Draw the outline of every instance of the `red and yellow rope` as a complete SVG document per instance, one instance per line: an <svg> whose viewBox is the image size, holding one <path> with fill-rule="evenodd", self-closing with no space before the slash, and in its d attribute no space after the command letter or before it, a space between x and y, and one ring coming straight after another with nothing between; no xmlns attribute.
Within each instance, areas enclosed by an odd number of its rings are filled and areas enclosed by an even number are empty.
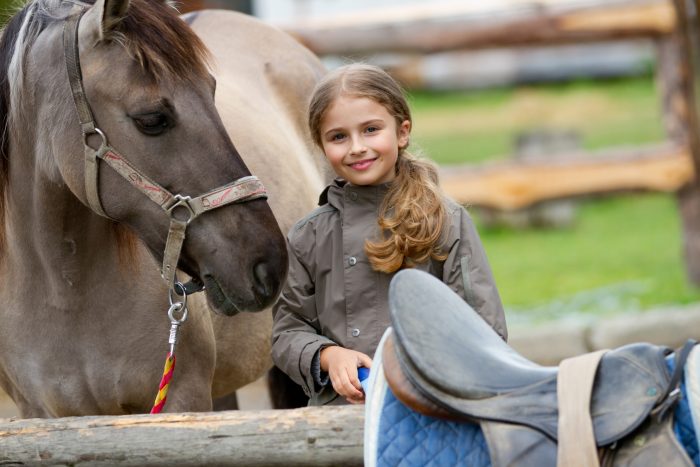
<svg viewBox="0 0 700 467"><path fill-rule="evenodd" d="M165 364L163 374L155 401L150 413L152 414L156 414L161 412L166 401L170 382L173 375L175 364L175 358L174 354L168 353Z"/></svg>

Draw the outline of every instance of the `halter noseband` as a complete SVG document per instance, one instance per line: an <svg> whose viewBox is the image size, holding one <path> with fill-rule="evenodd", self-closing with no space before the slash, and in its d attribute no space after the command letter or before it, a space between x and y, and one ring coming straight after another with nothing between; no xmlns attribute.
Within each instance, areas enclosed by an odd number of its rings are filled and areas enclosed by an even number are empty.
<svg viewBox="0 0 700 467"><path fill-rule="evenodd" d="M88 204L94 212L106 218L111 219L105 212L100 201L98 183L99 159L103 160L120 175L164 210L170 218L170 225L165 248L161 273L170 290L174 290L178 293L185 292L175 289L176 280L175 276L187 225L202 213L233 203L240 203L267 197L267 193L261 181L256 176L246 176L194 198L170 192L135 168L128 160L108 144L106 135L97 127L85 95L79 58L78 37L78 26L85 9L78 14L69 17L64 24L63 43L68 76L81 127L85 151L85 188ZM101 137L100 147L96 150L89 146L87 140L94 133ZM188 294L197 290L187 290Z"/></svg>

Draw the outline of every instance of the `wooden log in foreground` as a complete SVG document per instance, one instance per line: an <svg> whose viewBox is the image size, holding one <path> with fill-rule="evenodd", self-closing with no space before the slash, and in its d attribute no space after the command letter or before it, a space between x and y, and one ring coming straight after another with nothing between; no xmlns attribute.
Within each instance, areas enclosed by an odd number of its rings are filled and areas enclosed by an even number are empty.
<svg viewBox="0 0 700 467"><path fill-rule="evenodd" d="M502 210L515 210L548 200L627 191L676 191L694 179L693 163L688 148L669 144L660 146L592 154L582 154L577 156L486 164L478 166L444 167L441 173L441 184L446 193L461 204L494 208Z"/></svg>
<svg viewBox="0 0 700 467"><path fill-rule="evenodd" d="M316 466L363 465L364 406L344 406L340 407L306 408L290 410L242 411L123 416L77 417L54 419L0 420L0 465L139 466L286 466L301 465Z"/></svg>
<svg viewBox="0 0 700 467"><path fill-rule="evenodd" d="M390 9L382 12L373 8L372 15L362 14L318 18L280 26L318 55L351 55L391 51L396 52L430 53L458 49L473 49L597 41L637 37L656 37L670 34L676 27L675 11L670 0L490 0L486 2L458 2L430 4Z"/></svg>

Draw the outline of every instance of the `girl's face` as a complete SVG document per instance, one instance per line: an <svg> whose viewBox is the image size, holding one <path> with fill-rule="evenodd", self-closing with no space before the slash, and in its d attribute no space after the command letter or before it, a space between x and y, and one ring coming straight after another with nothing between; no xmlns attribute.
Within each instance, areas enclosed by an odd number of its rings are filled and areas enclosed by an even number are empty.
<svg viewBox="0 0 700 467"><path fill-rule="evenodd" d="M395 168L400 147L405 147L408 143L411 125L408 119L397 128L395 119L384 106L369 98L340 95L331 105L325 113L320 126L321 141L325 155L338 176L355 185L376 185L392 181L395 177Z"/></svg>

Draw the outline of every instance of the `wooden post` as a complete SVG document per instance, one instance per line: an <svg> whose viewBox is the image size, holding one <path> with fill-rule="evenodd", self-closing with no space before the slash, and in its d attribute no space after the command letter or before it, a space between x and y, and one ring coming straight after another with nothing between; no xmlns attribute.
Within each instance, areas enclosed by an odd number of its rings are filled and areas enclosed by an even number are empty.
<svg viewBox="0 0 700 467"><path fill-rule="evenodd" d="M677 33L659 41L658 81L662 97L665 125L670 140L689 146L693 161L694 178L677 192L677 196L682 224L682 240L688 281L696 285L700 285L700 187L697 176L700 165L700 137L698 133L698 109L695 96L698 91L693 84L699 65L700 44L698 36L700 30L697 15L690 16L686 0L674 0L678 19Z"/></svg>
<svg viewBox="0 0 700 467"><path fill-rule="evenodd" d="M95 416L52 419L0 420L0 465L141 466L293 466L362 466L363 459L364 405L267 411L240 411L123 416Z"/></svg>

